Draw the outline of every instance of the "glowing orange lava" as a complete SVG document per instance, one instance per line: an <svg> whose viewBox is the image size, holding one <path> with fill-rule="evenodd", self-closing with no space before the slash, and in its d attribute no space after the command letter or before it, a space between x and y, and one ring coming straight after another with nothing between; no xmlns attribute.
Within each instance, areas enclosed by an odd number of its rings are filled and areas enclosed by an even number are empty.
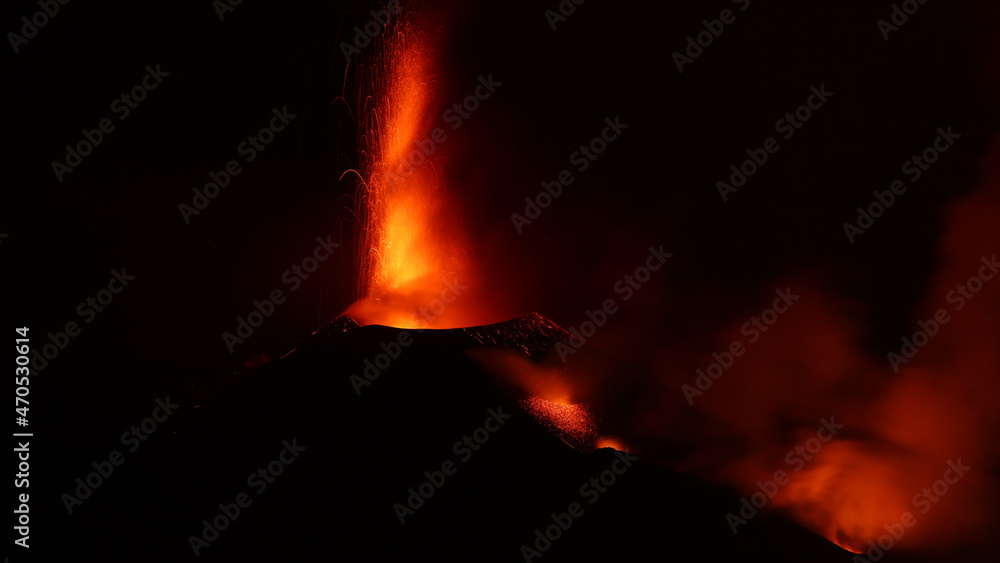
<svg viewBox="0 0 1000 563"><path fill-rule="evenodd" d="M598 427L597 421L590 408L574 400L571 391L571 377L563 367L540 364L529 360L518 353L508 351L504 352L492 350L470 350L465 353L484 367L526 393L527 397L522 400L522 406L542 424L551 430L570 446L585 451L593 450L598 437L597 431Z"/></svg>
<svg viewBox="0 0 1000 563"><path fill-rule="evenodd" d="M623 451L627 452L628 448L618 440L614 438L604 436L599 439L596 444L596 448L600 449L603 448L611 448L619 451Z"/></svg>
<svg viewBox="0 0 1000 563"><path fill-rule="evenodd" d="M380 324L405 328L447 328L482 324L482 318L474 313L469 288L475 282L466 246L466 237L453 202L442 183L444 140L440 144L432 136L441 100L435 87L440 76L434 62L439 41L415 22L400 21L393 33L385 33L379 54L358 72L366 90L359 113L362 164L356 172L361 179L358 200L360 225L359 299L344 312L362 324Z"/></svg>
<svg viewBox="0 0 1000 563"><path fill-rule="evenodd" d="M573 447L583 449L591 449L597 436L596 431L597 426L593 416L585 405L551 402L536 396L530 396L524 400L525 409L532 414L540 421L558 434L560 438Z"/></svg>

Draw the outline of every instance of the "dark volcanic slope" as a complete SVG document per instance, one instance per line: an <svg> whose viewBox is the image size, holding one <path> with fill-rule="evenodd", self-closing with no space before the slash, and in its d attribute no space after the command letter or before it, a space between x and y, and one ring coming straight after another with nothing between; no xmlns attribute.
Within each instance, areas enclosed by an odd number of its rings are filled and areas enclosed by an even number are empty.
<svg viewBox="0 0 1000 563"><path fill-rule="evenodd" d="M378 326L361 327L344 316L311 336L285 357L253 371L241 383L209 404L180 406L170 431L127 462L71 517L57 519L67 553L104 553L109 560L186 560L194 558L190 536L216 538L200 547L198 560L355 561L412 560L481 561L524 561L521 545L535 546L535 533L578 502L582 513L535 561L721 561L763 554L771 561L848 561L847 554L820 538L778 518L759 516L734 537L723 516L739 506L736 497L645 460L621 461L623 455L607 449L584 455L570 448L517 406L522 393L485 373L462 352L477 347L507 347L536 358L567 333L541 316L533 315L487 327L417 332ZM602 491L585 483L614 467L622 472ZM250 501L230 523L219 504L233 514L237 500ZM227 527L215 536L202 521L217 519ZM57 481L70 484L81 467L73 465ZM421 484L427 498L403 508ZM103 443L78 445L85 451L102 452ZM270 464L277 476L252 476ZM282 451L294 443L298 456Z"/></svg>

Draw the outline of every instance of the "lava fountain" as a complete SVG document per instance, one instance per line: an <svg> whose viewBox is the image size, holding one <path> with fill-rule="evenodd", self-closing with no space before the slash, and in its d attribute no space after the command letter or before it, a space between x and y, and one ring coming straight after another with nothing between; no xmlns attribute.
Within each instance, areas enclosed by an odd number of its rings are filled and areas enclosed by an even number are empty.
<svg viewBox="0 0 1000 563"><path fill-rule="evenodd" d="M441 75L436 58L443 41L442 20L407 14L381 36L376 54L357 69L360 167L350 171L359 178L358 201L359 229L358 300L344 312L362 324L377 324L406 328L451 328L485 323L484 310L475 301L476 274L456 204L443 182L447 139L434 124L441 106Z"/></svg>
<svg viewBox="0 0 1000 563"><path fill-rule="evenodd" d="M481 326L501 320L488 300L478 295L478 273L456 199L446 186L447 151L456 127L445 133L435 119L447 120L442 110L443 77L437 58L442 49L446 18L408 12L390 33L383 33L378 52L358 70L360 108L358 121L361 167L351 171L359 180L358 201L359 236L358 299L343 312L362 325L385 325L399 328L442 329ZM586 406L571 402L564 386L562 393L547 385L557 379L537 376L557 370L536 367L526 359L475 357L526 392L522 406L569 445L588 451L596 438L596 423Z"/></svg>

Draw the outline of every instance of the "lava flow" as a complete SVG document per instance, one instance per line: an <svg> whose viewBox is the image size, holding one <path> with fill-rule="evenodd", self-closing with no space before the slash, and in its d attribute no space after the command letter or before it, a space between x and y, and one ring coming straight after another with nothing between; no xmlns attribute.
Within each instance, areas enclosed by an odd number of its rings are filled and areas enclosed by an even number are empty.
<svg viewBox="0 0 1000 563"><path fill-rule="evenodd" d="M937 249L939 269L926 284L925 296L889 352L872 350L865 310L807 276L794 276L775 283L801 297L739 358L719 354L741 339L741 326L754 312L737 314L704 343L700 335L687 335L681 342L663 342L655 325L622 323L619 330L630 336L603 347L596 337L572 356L565 368L576 374L602 354L641 363L643 370L611 366L602 372L592 390L573 396L592 407L608 431L633 453L734 488L746 501L719 518L739 534L762 512L779 512L849 551L877 561L885 551L937 553L962 549L972 554L987 548L998 513L996 434L1000 428L1000 397L997 374L1000 369L1000 272L1000 231L995 220L1000 210L1000 136L983 167L992 169L979 189L953 202L945 213L942 238ZM702 391L685 396L684 386L693 386L696 372L714 359L724 367L702 383ZM824 418L843 426L831 437L824 428Z"/></svg>

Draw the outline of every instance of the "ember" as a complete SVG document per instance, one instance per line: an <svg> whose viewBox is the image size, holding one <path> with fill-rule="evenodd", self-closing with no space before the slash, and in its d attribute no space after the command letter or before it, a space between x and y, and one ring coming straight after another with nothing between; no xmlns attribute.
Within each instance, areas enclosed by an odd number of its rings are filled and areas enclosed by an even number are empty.
<svg viewBox="0 0 1000 563"><path fill-rule="evenodd" d="M439 30L413 19L397 21L391 33L383 33L380 55L361 70L359 137L362 141L362 166L353 171L361 181L358 196L360 227L359 299L344 312L362 324L379 324L404 328L451 328L484 324L493 320L471 294L462 295L461 307L450 306L469 285L476 282L475 267L455 203L443 181L447 135L433 120L440 114L446 122L454 122L453 108L439 111L444 104L436 87L443 79L436 63L440 41ZM500 84L481 76L471 99L477 104Z"/></svg>
<svg viewBox="0 0 1000 563"><path fill-rule="evenodd" d="M548 401L536 396L531 396L524 400L524 407L559 435L562 440L575 448L588 450L593 449L593 444L597 436L594 417L584 405Z"/></svg>

